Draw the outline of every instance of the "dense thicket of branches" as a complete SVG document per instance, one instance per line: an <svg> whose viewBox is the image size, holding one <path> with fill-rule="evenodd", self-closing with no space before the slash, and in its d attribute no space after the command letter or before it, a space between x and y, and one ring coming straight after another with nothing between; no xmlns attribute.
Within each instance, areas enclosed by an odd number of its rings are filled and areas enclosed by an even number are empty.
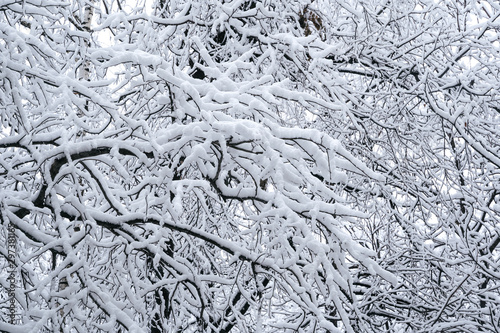
<svg viewBox="0 0 500 333"><path fill-rule="evenodd" d="M500 240L500 45L499 41L500 5L483 1L379 1L157 0L130 4L121 0L10 1L0 4L0 245L0 331L18 332L500 332L499 252ZM12 290L9 267L15 267L15 295ZM8 258L15 244L15 259Z"/></svg>

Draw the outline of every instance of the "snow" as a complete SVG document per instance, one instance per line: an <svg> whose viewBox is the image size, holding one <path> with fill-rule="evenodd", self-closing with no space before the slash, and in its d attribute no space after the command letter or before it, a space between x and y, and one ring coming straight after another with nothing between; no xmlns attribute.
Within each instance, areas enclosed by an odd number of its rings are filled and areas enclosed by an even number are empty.
<svg viewBox="0 0 500 333"><path fill-rule="evenodd" d="M15 300L20 325L10 325L6 310L0 312L0 331L21 332L48 330L113 331L119 328L133 332L149 332L157 313L165 330L189 332L211 330L299 331L368 332L373 326L396 330L403 321L416 331L455 329L458 322L474 332L481 325L491 331L499 312L497 284L499 203L498 184L499 152L498 113L496 101L499 74L495 28L498 8L488 5L452 10L438 3L397 6L369 3L315 1L307 5L297 2L204 1L166 2L163 12L148 0L133 5L101 2L92 9L84 4L31 1L5 4L0 25L0 186L0 240L9 243L10 228L15 227L17 280ZM95 15L88 28L79 26L84 13ZM6 273L2 273L1 297L8 296ZM1 250L0 266L7 265L8 248ZM490 312L485 316L476 299L484 300ZM204 76L193 76L194 69L202 69Z"/></svg>

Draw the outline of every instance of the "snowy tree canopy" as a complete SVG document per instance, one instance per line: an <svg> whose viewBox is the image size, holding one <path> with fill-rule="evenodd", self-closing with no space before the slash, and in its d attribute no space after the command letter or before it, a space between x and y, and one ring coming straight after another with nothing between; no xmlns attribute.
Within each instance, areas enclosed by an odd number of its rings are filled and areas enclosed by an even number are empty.
<svg viewBox="0 0 500 333"><path fill-rule="evenodd" d="M482 1L385 1L149 0L133 2L117 0L0 1L0 268L0 332L500 332L500 104L498 100L500 83L499 5Z"/></svg>

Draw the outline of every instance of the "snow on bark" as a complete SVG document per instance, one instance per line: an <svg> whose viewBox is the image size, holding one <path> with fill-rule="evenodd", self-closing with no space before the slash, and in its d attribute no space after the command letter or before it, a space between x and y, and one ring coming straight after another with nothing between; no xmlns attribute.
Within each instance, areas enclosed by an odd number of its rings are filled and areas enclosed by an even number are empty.
<svg viewBox="0 0 500 333"><path fill-rule="evenodd" d="M16 292L10 291L7 273L0 273L2 299L14 300L15 325L6 324L10 311L2 302L0 330L9 332L104 331L159 332L286 332L495 331L498 325L498 274L499 136L497 42L498 8L491 4L450 5L424 1L396 5L388 2L322 1L140 1L133 7L123 1L28 1L2 4L0 27L0 239L8 244L8 225L16 229ZM0 247L0 265L8 265L9 249Z"/></svg>

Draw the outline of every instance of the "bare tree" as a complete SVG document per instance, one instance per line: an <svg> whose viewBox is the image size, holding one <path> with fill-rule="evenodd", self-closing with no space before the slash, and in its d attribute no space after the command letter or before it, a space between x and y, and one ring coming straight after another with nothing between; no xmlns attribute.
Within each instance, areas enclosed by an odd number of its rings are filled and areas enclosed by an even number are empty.
<svg viewBox="0 0 500 333"><path fill-rule="evenodd" d="M498 332L500 315L498 303L498 277L499 213L500 119L498 97L498 28L500 12L498 6L485 2L419 1L405 3L385 2L340 4L328 14L326 4L317 4L325 13L323 21L329 20L326 44L336 45L335 52L320 56L324 61L310 76L322 83L310 86L320 95L345 102L344 113L335 113L325 109L317 111L316 125L344 143L345 147L373 170L385 175L385 182L375 182L363 176L345 188L354 207L371 215L370 222L357 225L352 231L362 242L376 251L381 265L399 276L399 288L391 289L364 276L357 282L363 295L360 305L365 316L359 319L374 331L449 332Z"/></svg>
<svg viewBox="0 0 500 333"><path fill-rule="evenodd" d="M449 2L237 1L140 1L134 4L115 0L58 2L23 1L0 5L0 109L1 115L0 146L1 222L0 237L8 244L8 225L15 226L17 287L15 297L16 322L10 322L9 276L1 272L0 330L11 332L274 332L498 332L499 165L498 44L498 9L494 4ZM0 265L8 265L8 247L0 248Z"/></svg>

